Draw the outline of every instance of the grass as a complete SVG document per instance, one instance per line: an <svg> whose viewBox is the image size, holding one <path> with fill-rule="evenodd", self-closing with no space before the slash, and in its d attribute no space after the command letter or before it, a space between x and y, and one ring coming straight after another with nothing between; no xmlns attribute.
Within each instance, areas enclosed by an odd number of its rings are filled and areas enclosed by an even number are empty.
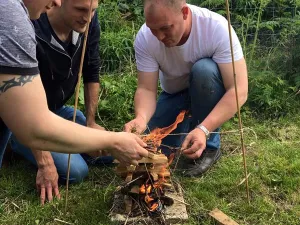
<svg viewBox="0 0 300 225"><path fill-rule="evenodd" d="M244 126L252 129L245 130L245 139L247 150L247 160L248 166L251 203L247 204L245 185L238 185L243 178L243 167L238 134L222 134L222 147L223 157L214 167L201 178L188 179L176 174L176 178L183 184L185 199L190 205L188 211L190 218L187 224L213 224L207 212L217 207L241 224L300 224L300 139L299 135L300 127L300 115L295 118L287 118L276 121L259 121L247 118L244 122ZM35 168L21 159L12 161L10 165L0 171L0 224L6 225L27 224L64 224L55 220L59 219L74 224L111 224L108 215L112 202L113 192L120 180L112 173L112 168L92 167L88 179L84 182L70 187L68 206L68 212L64 213L64 200L56 200L41 207L35 190ZM238 128L233 120L224 125L223 131ZM60 189L63 198L65 193L65 187L63 185Z"/></svg>

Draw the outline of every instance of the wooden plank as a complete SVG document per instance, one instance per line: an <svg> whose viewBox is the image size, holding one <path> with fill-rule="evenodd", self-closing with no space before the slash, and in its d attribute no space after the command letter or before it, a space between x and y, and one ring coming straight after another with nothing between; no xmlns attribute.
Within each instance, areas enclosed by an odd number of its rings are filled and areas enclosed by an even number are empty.
<svg viewBox="0 0 300 225"><path fill-rule="evenodd" d="M216 220L219 224L224 225L239 225L238 223L231 219L231 218L221 211L218 209L216 208L210 212L209 215Z"/></svg>
<svg viewBox="0 0 300 225"><path fill-rule="evenodd" d="M150 166L140 165L136 167L135 171L134 171L131 173L141 172L158 173L163 172L167 170L164 165L160 165ZM126 167L122 166L118 166L115 171L116 171L117 174L128 173L126 172L130 172L132 171L128 171L128 169Z"/></svg>
<svg viewBox="0 0 300 225"><path fill-rule="evenodd" d="M166 164L168 163L168 159L165 155L161 154L158 155L154 154L150 157L152 158L143 158L137 162L142 163L160 164Z"/></svg>

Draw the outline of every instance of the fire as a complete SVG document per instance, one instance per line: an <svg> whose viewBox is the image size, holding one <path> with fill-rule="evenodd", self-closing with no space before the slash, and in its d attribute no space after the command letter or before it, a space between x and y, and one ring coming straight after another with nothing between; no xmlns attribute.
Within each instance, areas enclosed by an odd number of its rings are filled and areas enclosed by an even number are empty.
<svg viewBox="0 0 300 225"><path fill-rule="evenodd" d="M177 117L175 122L169 126L168 127L160 128L156 128L153 130L152 130L150 134L143 138L143 141L147 143L154 143L152 144L156 147L159 147L161 143L163 138L164 138L177 128L177 125L183 121L186 111L184 110L185 111L181 111L179 115Z"/></svg>

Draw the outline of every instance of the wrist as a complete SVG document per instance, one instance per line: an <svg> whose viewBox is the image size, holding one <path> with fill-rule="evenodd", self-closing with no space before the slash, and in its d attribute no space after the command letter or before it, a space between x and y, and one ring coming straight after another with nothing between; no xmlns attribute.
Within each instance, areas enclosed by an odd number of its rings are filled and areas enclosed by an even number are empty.
<svg viewBox="0 0 300 225"><path fill-rule="evenodd" d="M37 164L38 168L41 169L47 167L53 166L54 164L54 162L50 152L36 150L36 153L34 154Z"/></svg>
<svg viewBox="0 0 300 225"><path fill-rule="evenodd" d="M147 121L145 116L141 115L137 115L136 118L137 119L144 122L146 125L147 123Z"/></svg>
<svg viewBox="0 0 300 225"><path fill-rule="evenodd" d="M88 127L89 126L92 125L96 123L95 120L96 119L87 119L86 123Z"/></svg>
<svg viewBox="0 0 300 225"><path fill-rule="evenodd" d="M210 132L204 125L200 124L195 127L199 129L205 134L207 140L208 139L210 138Z"/></svg>

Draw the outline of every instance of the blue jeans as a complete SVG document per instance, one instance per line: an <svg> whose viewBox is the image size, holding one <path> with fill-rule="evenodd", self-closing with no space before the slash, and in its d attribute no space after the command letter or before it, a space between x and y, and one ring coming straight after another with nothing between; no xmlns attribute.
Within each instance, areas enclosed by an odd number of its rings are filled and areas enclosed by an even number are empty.
<svg viewBox="0 0 300 225"><path fill-rule="evenodd" d="M95 162L92 158L85 154L71 154L70 169L70 177L69 182L71 183L80 182L87 176L88 172L88 167L87 162L94 162L94 164L102 163L107 164L112 163L113 159L109 156L99 158ZM68 154L62 153L51 152L59 177L60 183L65 183L67 178ZM26 147L19 143L15 136L13 134L11 142L11 146L13 151L21 155L33 164L37 166L36 161L30 149ZM63 118L69 120L73 120L74 107L64 106L59 109L54 112L54 113ZM86 119L81 111L77 110L76 115L76 123L81 125L86 126Z"/></svg>
<svg viewBox="0 0 300 225"><path fill-rule="evenodd" d="M188 110L191 116L186 116L183 122L179 124L177 128L171 133L187 133L194 129L199 124L203 121L221 99L225 92L225 90L219 69L216 63L210 58L199 59L193 66L190 73L189 88L174 94L169 94L163 91L158 98L156 111L148 124L150 131L157 127L159 128L166 127L174 123L178 114L183 110ZM180 136L168 136L162 140L162 144L173 147L180 147L186 135ZM216 150L220 148L220 134L212 134L206 144L209 149ZM170 149L166 147L162 147L163 152L167 155L171 153ZM221 129L219 128L214 131L218 131Z"/></svg>
<svg viewBox="0 0 300 225"><path fill-rule="evenodd" d="M0 134L0 168L1 168L3 156L8 142L10 138L11 134L10 130L4 125L4 127L0 129L1 133Z"/></svg>

